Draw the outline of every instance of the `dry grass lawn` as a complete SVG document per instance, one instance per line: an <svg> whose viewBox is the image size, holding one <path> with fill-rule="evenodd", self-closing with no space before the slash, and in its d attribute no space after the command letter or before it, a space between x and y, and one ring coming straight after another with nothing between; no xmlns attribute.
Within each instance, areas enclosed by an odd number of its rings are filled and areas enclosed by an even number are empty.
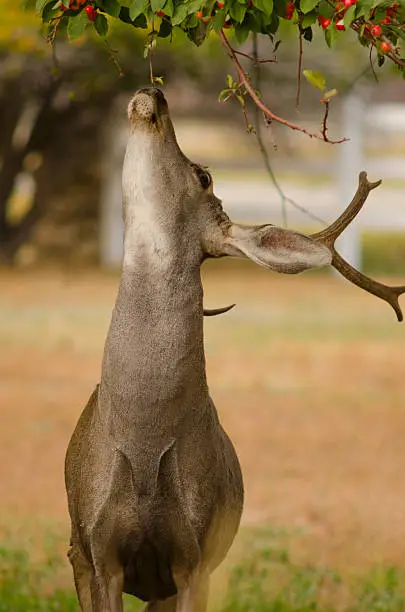
<svg viewBox="0 0 405 612"><path fill-rule="evenodd" d="M239 306L230 314L206 321L206 351L211 392L223 422L238 449L246 484L245 522L284 526L297 536L292 543L297 558L342 567L364 567L377 562L402 564L405 556L405 327L398 324L389 306L332 276L315 274L289 278L276 276L249 266L241 268L217 262L205 271L206 306L214 307L235 301ZM102 349L119 278L96 271L45 272L0 273L0 532L23 541L26 535L41 537L49 526L67 534L67 517L63 478L63 460L67 442L79 414L99 377Z"/></svg>

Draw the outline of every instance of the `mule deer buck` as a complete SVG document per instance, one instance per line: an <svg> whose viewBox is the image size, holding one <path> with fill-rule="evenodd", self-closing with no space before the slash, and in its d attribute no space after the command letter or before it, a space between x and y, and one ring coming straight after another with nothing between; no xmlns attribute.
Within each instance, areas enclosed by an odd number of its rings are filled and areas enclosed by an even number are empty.
<svg viewBox="0 0 405 612"><path fill-rule="evenodd" d="M390 303L402 321L398 298L405 287L387 287L368 278L348 265L334 250L334 241L359 212L371 190L380 184L368 182L365 172L360 174L358 190L347 210L328 228L309 237L271 225L249 227L232 223L213 192L211 175L203 168L187 159L178 146L165 98L160 90L151 88L138 91L129 104L130 133L123 170L123 198L125 229L123 271L104 353L101 381L92 394L72 437L66 457L66 482L72 527L70 557L82 612L121 612L123 591L146 601L148 612L205 612L210 574L223 560L238 529L243 503L243 485L239 463L232 444L220 424L207 386L203 340L203 293L199 267L206 258L227 256L246 257L267 268L288 274L331 264L354 283ZM206 312L213 315L226 309Z"/></svg>

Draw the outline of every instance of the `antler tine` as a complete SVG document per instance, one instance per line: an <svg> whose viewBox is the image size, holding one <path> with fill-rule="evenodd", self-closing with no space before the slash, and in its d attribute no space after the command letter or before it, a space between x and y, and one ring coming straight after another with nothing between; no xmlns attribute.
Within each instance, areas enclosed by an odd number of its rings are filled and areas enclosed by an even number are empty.
<svg viewBox="0 0 405 612"><path fill-rule="evenodd" d="M228 306L215 309L203 309L203 315L206 316L215 316L226 313L227 312L234 308L236 304L232 304Z"/></svg>
<svg viewBox="0 0 405 612"><path fill-rule="evenodd" d="M343 275L348 280L368 292L384 300L391 305L395 312L399 321L403 321L403 314L399 302L399 296L405 292L405 286L391 287L370 278L366 276L351 266L347 261L342 258L336 250L334 245L337 238L351 222L356 216L363 206L371 190L380 185L382 181L377 181L373 183L368 181L366 172L362 171L359 176L359 185L355 195L352 201L347 208L337 220L325 229L315 234L311 235L311 238L326 245L332 251L332 260L331 265Z"/></svg>
<svg viewBox="0 0 405 612"><path fill-rule="evenodd" d="M336 240L339 236L353 220L361 210L370 192L381 184L381 180L372 183L368 181L366 172L362 171L359 175L359 185L355 194L352 200L346 209L338 218L335 222L323 230L310 236L314 239L324 243L326 246L333 247Z"/></svg>
<svg viewBox="0 0 405 612"><path fill-rule="evenodd" d="M405 286L392 287L369 278L353 267L346 261L333 249L332 266L342 274L346 279L368 292L384 300L390 304L394 310L397 316L399 322L403 321L403 314L398 299L401 294L405 293Z"/></svg>

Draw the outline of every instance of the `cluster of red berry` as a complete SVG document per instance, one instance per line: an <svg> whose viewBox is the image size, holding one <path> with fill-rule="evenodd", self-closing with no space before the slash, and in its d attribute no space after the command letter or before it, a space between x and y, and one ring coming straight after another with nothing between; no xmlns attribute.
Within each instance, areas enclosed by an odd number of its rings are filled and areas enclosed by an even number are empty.
<svg viewBox="0 0 405 612"><path fill-rule="evenodd" d="M335 9L333 18L327 18L321 15L318 16L318 21L321 27L325 30L331 25L333 21L337 30L342 31L346 29L343 19L346 11L352 6L356 4L357 0L344 0L336 2ZM373 24L366 23L362 32L362 36L371 39L379 39L383 34L383 30L382 26L391 23L391 20L396 17L397 12L400 7L400 4L394 4L387 8L385 17L377 23ZM392 46L387 40L381 40L378 48L384 53L388 53L392 50ZM373 20L377 9L373 9L369 17Z"/></svg>
<svg viewBox="0 0 405 612"><path fill-rule="evenodd" d="M343 31L346 29L343 20L344 15L347 10L352 6L356 4L357 0L343 0L343 2L337 2L335 9L335 26L338 31ZM319 15L318 17L318 21L322 28L322 29L326 30L332 23L332 19Z"/></svg>
<svg viewBox="0 0 405 612"><path fill-rule="evenodd" d="M372 25L370 24L366 24L363 35L367 38L379 38L383 33L383 29L381 26L390 24L397 17L397 13L400 6L397 2L391 6L387 8L385 13L385 17L376 24ZM381 43L380 48L382 52L387 53L392 50L392 45L388 41L384 40ZM375 18L376 10L374 8L371 12L370 18L373 19Z"/></svg>
<svg viewBox="0 0 405 612"><path fill-rule="evenodd" d="M197 18L201 19L205 24L207 24L212 20L214 15L209 16L205 17L202 11L197 11L196 14ZM230 20L226 20L222 27L225 29L228 29L232 27L232 24ZM219 9L223 9L225 5L224 2L218 1L216 3L216 7ZM252 0L250 0L249 5L249 7L253 7L254 5ZM157 13L160 17L159 13ZM215 8L214 11L215 13Z"/></svg>
<svg viewBox="0 0 405 612"><path fill-rule="evenodd" d="M286 10L285 19L290 20L292 19L295 9L295 7L294 2L290 0L287 4L286 6Z"/></svg>
<svg viewBox="0 0 405 612"><path fill-rule="evenodd" d="M61 8L63 11L72 10L76 11L80 10L83 5L87 3L87 0L70 0L68 7L61 3ZM98 13L96 8L92 4L87 4L84 9L90 21L94 22L96 18Z"/></svg>

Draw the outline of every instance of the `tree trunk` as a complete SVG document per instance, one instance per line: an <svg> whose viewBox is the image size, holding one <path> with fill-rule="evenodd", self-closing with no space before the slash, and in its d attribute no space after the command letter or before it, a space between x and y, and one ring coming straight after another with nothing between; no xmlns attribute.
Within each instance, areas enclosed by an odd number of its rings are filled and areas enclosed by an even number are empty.
<svg viewBox="0 0 405 612"><path fill-rule="evenodd" d="M53 99L60 85L60 81L54 78L42 93L40 106L27 141L21 146L16 145L13 141L16 128L24 110L24 104L22 100L20 83L23 83L23 76L21 76L16 86L12 88L12 95L16 95L9 119L6 123L6 134L3 133L2 142L2 163L0 173L0 261L11 266L16 252L23 242L27 240L32 229L40 216L40 203L37 193L30 209L18 225L10 224L7 218L7 209L9 200L14 188L17 176L23 169L24 160L30 151L40 151L43 145L44 136L46 137L51 121Z"/></svg>

